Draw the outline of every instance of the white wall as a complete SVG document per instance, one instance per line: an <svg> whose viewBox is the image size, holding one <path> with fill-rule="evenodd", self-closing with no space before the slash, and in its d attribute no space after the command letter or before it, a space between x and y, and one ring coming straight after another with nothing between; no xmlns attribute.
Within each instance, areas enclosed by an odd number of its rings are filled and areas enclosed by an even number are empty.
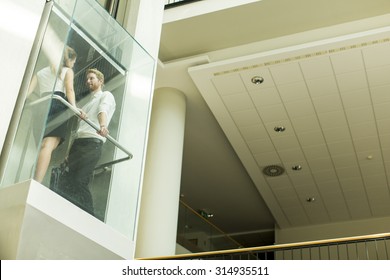
<svg viewBox="0 0 390 280"><path fill-rule="evenodd" d="M2 67L0 67L0 80L2 87L0 107L1 116L0 129L0 150L3 148L4 142L10 123L11 119L25 71L30 53L35 37L41 17L45 2L41 0L0 0L0 44L1 46L0 59Z"/></svg>
<svg viewBox="0 0 390 280"><path fill-rule="evenodd" d="M312 226L275 230L275 238L276 244L285 244L299 242L334 239L347 237L362 236L373 234L388 233L390 226L390 218L379 218L375 219L345 222ZM390 254L390 240L376 240L378 241L354 242L347 244L343 244L327 246L317 246L279 251L275 252L275 259L294 260L324 260L328 259L333 260L386 260Z"/></svg>
<svg viewBox="0 0 390 280"><path fill-rule="evenodd" d="M157 61L161 31L164 11L164 0L135 0L133 1L126 1L126 6L121 8L125 9L125 13L122 25L145 49ZM123 11L119 11L119 17ZM121 22L123 19L117 19Z"/></svg>
<svg viewBox="0 0 390 280"><path fill-rule="evenodd" d="M319 225L313 226L282 229L275 228L275 243L280 244L309 241L327 239L346 237L365 235L383 233L389 232L390 226L390 217L385 218L380 218L367 220L351 221L336 223Z"/></svg>

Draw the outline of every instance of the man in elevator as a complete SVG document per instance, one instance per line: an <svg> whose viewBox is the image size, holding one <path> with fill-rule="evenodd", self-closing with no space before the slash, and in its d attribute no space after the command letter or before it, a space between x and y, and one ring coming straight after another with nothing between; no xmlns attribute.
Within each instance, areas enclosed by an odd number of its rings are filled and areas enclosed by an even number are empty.
<svg viewBox="0 0 390 280"><path fill-rule="evenodd" d="M115 110L116 104L115 99L112 93L108 91L103 91L104 81L104 77L103 73L96 69L88 69L86 75L86 82L91 94L87 95L88 101L82 108L82 112L78 130L74 141L70 149L68 157L69 171L68 177L69 181L70 195L69 199L79 207L94 216L93 199L89 188L89 184L93 175L94 169L100 158L103 145L109 132L108 127ZM86 122L82 119L86 119L99 126L99 131L93 128Z"/></svg>

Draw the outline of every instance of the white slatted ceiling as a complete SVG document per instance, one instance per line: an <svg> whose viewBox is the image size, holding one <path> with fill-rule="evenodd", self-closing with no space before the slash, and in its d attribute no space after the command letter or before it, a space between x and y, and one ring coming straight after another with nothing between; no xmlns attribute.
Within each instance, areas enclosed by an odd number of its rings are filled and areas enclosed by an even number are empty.
<svg viewBox="0 0 390 280"><path fill-rule="evenodd" d="M390 215L389 173L390 169L390 43L386 42L349 50L260 67L250 67L229 73L212 77L212 82L222 101L242 136L258 166L258 173L267 165L276 164L285 167L286 173L279 177L264 177L278 204L291 226L299 226L314 223L323 223ZM265 81L260 85L251 84L252 76L261 76ZM276 133L273 128L280 125L286 127L286 132ZM300 171L290 170L293 165L300 165L304 168ZM307 197L315 197L315 203L307 203Z"/></svg>

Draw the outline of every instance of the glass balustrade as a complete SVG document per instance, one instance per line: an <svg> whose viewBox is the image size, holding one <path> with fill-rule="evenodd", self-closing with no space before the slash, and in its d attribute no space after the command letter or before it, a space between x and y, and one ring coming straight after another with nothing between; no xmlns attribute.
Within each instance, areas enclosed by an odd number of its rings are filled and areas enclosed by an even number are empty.
<svg viewBox="0 0 390 280"><path fill-rule="evenodd" d="M76 53L77 58L73 67L74 75L73 83L77 108L81 108L89 101L91 94L86 82L86 71L94 67L104 74L104 91L112 92L116 104L116 108L109 126L109 141L104 142L101 156L95 168L89 188L92 194L94 210L93 215L129 237L133 237L143 165L152 89L155 61L95 0L52 1L49 19L45 26L43 39L38 42L39 54L33 66L34 70L33 76L25 79L30 79L28 92L22 92L24 106L18 122L17 130L11 142L12 144L6 159L0 187L7 187L26 180L35 179L38 159L42 145L42 141L49 129L55 129L65 124L66 130L64 140L54 151L51 157L49 166L41 183L48 187L53 184L52 171L66 160L71 146L77 136L78 127L85 121L77 117L77 112L68 108L53 117L49 117L49 112L55 103L53 97L58 85L66 79L61 76L64 58L71 47ZM35 82L42 73L48 76L44 84Z"/></svg>
<svg viewBox="0 0 390 280"><path fill-rule="evenodd" d="M177 236L177 243L192 253L215 251L219 250L236 249L241 247L241 244L220 229L210 221L211 218L207 217L207 213L202 210L197 211L193 209L184 202L180 201Z"/></svg>

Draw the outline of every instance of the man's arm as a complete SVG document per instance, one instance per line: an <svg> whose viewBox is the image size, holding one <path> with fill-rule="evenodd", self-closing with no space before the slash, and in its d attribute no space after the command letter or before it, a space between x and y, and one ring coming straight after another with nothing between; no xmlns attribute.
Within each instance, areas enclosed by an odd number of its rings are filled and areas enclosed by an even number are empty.
<svg viewBox="0 0 390 280"><path fill-rule="evenodd" d="M100 135L106 137L109 133L107 126L107 116L106 112L100 112L98 115L98 119L100 127L100 130L96 132Z"/></svg>
<svg viewBox="0 0 390 280"><path fill-rule="evenodd" d="M105 92L105 96L101 99L101 103L99 105L99 110L98 119L100 127L100 129L97 133L102 136L106 137L107 136L109 132L108 130L109 120L114 112L115 110L116 104L114 96L109 92Z"/></svg>

